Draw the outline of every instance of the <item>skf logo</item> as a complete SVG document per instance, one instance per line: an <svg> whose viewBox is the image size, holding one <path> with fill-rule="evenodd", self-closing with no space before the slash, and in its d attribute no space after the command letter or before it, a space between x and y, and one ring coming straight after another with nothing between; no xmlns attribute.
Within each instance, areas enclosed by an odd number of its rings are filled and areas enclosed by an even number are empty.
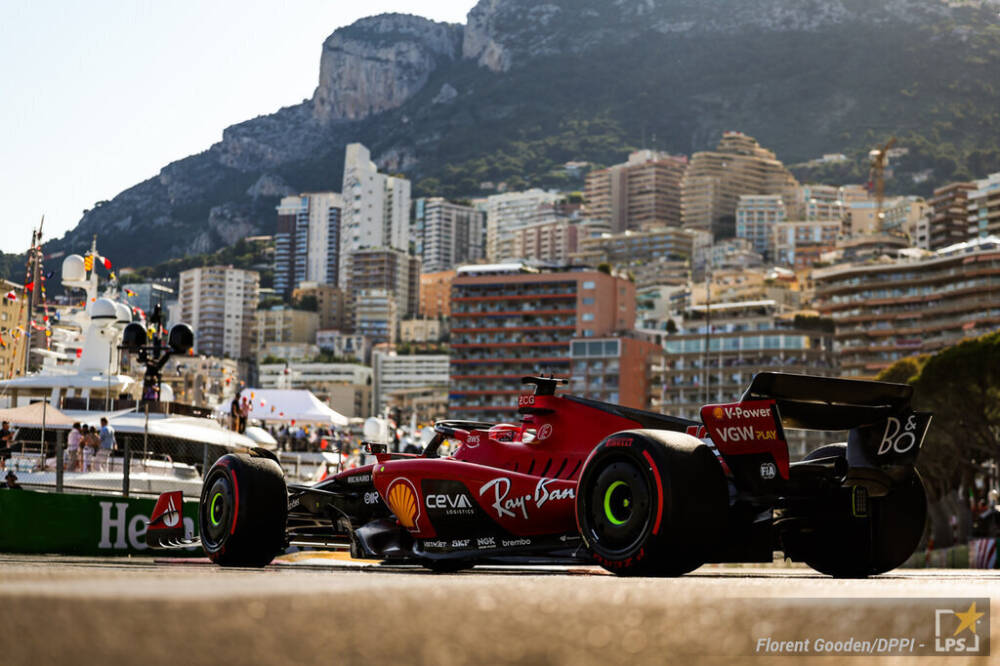
<svg viewBox="0 0 1000 666"><path fill-rule="evenodd" d="M417 530L417 521L420 516L419 504L417 500L417 491L409 480L404 478L399 478L390 483L387 489L387 503L390 509L394 513L401 524L409 530Z"/></svg>
<svg viewBox="0 0 1000 666"><path fill-rule="evenodd" d="M966 611L962 612L951 609L935 609L935 651L941 653L978 653L980 649L980 636L977 629L985 612L978 610L974 600ZM988 631L988 626L984 628Z"/></svg>

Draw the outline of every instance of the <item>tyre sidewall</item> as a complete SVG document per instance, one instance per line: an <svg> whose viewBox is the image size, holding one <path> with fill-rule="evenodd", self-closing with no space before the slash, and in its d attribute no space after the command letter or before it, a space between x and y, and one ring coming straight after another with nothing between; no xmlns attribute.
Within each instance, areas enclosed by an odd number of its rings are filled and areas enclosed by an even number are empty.
<svg viewBox="0 0 1000 666"><path fill-rule="evenodd" d="M226 454L214 464L205 479L199 510L199 532L202 536L203 549L212 561L226 566L265 566L278 553L284 543L284 533L287 516L287 492L280 467L272 459L241 454ZM232 487L232 506L225 509L225 522L228 527L218 539L205 539L205 529L210 519L212 499L209 495L216 481L222 478Z"/></svg>
<svg viewBox="0 0 1000 666"><path fill-rule="evenodd" d="M583 467L578 486L576 513L579 533L597 561L603 567L618 574L641 573L647 569L647 565L657 561L660 553L665 520L670 513L668 480L660 471L666 468L666 459L662 447L647 441L637 433L623 432L608 438L594 449ZM640 474L649 496L648 509L642 517L643 523L629 547L613 550L602 544L595 534L596 527L591 516L595 499L592 492L601 473L618 462L630 463Z"/></svg>

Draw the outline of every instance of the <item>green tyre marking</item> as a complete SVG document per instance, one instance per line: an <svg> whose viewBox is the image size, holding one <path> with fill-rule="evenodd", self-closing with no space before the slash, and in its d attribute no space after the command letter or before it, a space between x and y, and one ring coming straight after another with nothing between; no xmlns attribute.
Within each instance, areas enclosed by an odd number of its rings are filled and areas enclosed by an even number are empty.
<svg viewBox="0 0 1000 666"><path fill-rule="evenodd" d="M604 502L604 509L607 519L614 525L624 525L628 520L621 520L616 517L613 512L610 505L611 496L613 492L617 487L627 485L622 481L616 481L605 491Z"/></svg>
<svg viewBox="0 0 1000 666"><path fill-rule="evenodd" d="M212 525L219 525L219 520L216 516L216 508L217 500L222 499L222 492L217 492L213 497L211 502L210 509L210 518Z"/></svg>

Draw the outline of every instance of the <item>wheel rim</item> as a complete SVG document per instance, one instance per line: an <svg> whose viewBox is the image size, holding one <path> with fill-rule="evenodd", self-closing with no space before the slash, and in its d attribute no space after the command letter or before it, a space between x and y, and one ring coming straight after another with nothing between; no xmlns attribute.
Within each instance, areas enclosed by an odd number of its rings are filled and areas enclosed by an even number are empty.
<svg viewBox="0 0 1000 666"><path fill-rule="evenodd" d="M627 556L642 544L649 528L653 503L650 484L640 466L630 459L620 459L610 463L598 474L588 494L588 506L586 512L590 520L589 533L596 550L607 557Z"/></svg>
<svg viewBox="0 0 1000 666"><path fill-rule="evenodd" d="M231 531L234 499L232 484L227 473L222 469L209 477L205 485L206 491L203 495L201 505L201 537L203 545L210 551L221 547Z"/></svg>

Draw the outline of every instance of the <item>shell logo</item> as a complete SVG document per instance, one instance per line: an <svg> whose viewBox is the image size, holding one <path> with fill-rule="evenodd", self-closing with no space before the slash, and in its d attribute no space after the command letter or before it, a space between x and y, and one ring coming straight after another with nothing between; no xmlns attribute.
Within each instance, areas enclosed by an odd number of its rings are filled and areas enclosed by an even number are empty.
<svg viewBox="0 0 1000 666"><path fill-rule="evenodd" d="M387 492L387 504L402 525L410 530L415 530L420 516L420 503L418 502L416 490L410 481L404 478L398 478L388 485Z"/></svg>
<svg viewBox="0 0 1000 666"><path fill-rule="evenodd" d="M714 418L717 419L722 419L724 416L724 412L722 408L720 407L715 407L712 413Z"/></svg>

